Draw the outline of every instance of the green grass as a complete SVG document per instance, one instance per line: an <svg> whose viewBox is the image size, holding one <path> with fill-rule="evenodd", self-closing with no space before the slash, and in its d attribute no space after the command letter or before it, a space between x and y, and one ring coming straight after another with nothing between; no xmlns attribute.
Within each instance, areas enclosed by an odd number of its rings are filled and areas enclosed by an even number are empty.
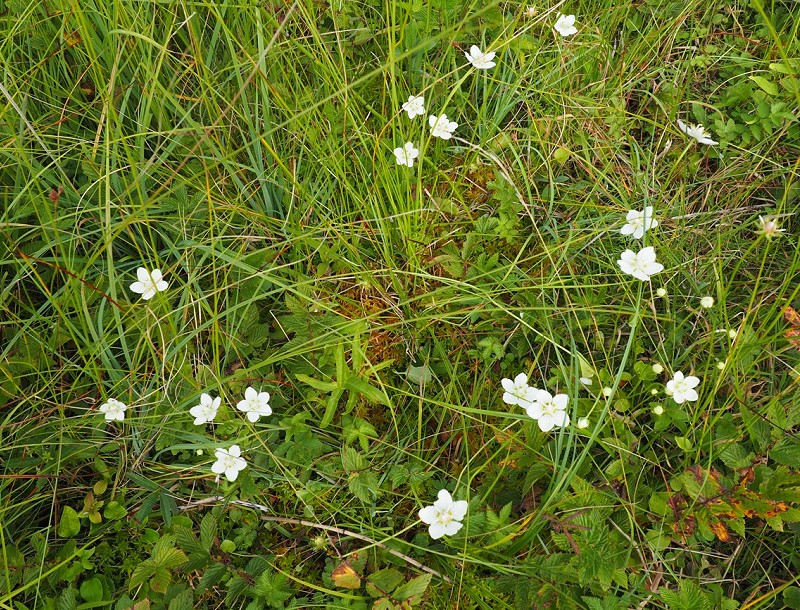
<svg viewBox="0 0 800 610"><path fill-rule="evenodd" d="M800 608L800 462L797 340L784 308L799 308L800 48L795 4L647 0L636 5L594 0L556 6L458 0L391 2L34 2L7 0L0 11L0 202L0 608L400 608L402 603L428 608ZM522 409L503 404L501 381L522 372L538 387L569 394L572 425L544 434ZM416 515L444 488L470 504L460 533L434 541ZM644 283L622 273L616 262L624 249L653 245L665 270ZM426 111L459 122L453 140L432 139L425 116L410 121L400 107L409 95L424 95ZM239 444L248 464L235 483L214 480L214 449ZM248 385L271 393L272 416L252 424L235 408ZM659 224L640 242L619 234L627 211L653 205ZM161 268L170 287L146 302L129 290L138 267ZM678 405L663 392L675 370L700 377L699 400ZM214 425L194 426L188 412L204 391L223 399ZM497 51L497 67L486 71L469 69L463 52L474 44ZM705 147L679 132L676 119L705 125L720 145ZM422 151L413 169L396 166L392 150L410 140ZM564 39L551 30L558 11L577 15L578 34ZM129 405L124 422L106 422L98 409L110 397ZM759 217L776 217L784 232L772 238L759 233ZM341 587L351 568L362 580Z"/></svg>

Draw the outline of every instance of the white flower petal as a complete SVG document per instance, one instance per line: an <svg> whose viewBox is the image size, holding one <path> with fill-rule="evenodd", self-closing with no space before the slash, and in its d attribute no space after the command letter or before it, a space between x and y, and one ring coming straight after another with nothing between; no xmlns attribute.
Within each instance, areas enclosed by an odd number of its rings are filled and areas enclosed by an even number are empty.
<svg viewBox="0 0 800 610"><path fill-rule="evenodd" d="M418 516L424 523L428 524L432 524L435 520L438 515L438 510L433 506L427 506L419 510Z"/></svg>

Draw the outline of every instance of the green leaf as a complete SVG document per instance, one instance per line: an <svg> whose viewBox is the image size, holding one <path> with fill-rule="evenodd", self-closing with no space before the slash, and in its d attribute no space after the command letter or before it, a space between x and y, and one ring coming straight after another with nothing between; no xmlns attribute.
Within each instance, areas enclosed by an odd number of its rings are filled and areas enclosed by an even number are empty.
<svg viewBox="0 0 800 610"><path fill-rule="evenodd" d="M749 467L753 462L754 454L748 451L738 443L734 443L725 447L719 455L720 460L729 468L733 469L737 469Z"/></svg>
<svg viewBox="0 0 800 610"><path fill-rule="evenodd" d="M218 563L214 563L205 570L198 586L198 591L203 591L210 587L211 587L218 583L227 573L227 568L224 564Z"/></svg>
<svg viewBox="0 0 800 610"><path fill-rule="evenodd" d="M340 343L336 347L335 357L337 380L338 387L342 387L342 385L349 376L349 371L347 367L345 358L344 345Z"/></svg>
<svg viewBox="0 0 800 610"><path fill-rule="evenodd" d="M166 568L168 569L177 567L185 563L188 559L184 552L175 548L166 548L164 549L160 549L158 553L154 553L153 560L157 566Z"/></svg>
<svg viewBox="0 0 800 610"><path fill-rule="evenodd" d="M128 589L134 589L142 584L155 573L155 567L152 560L146 560L135 567L128 584Z"/></svg>
<svg viewBox="0 0 800 610"><path fill-rule="evenodd" d="M381 495L378 479L374 473L370 471L362 471L355 475L351 476L348 486L351 492L364 503L369 503Z"/></svg>
<svg viewBox="0 0 800 610"><path fill-rule="evenodd" d="M784 602L787 608L794 610L800 610L800 587L794 586L789 586L783 591Z"/></svg>
<svg viewBox="0 0 800 610"><path fill-rule="evenodd" d="M772 71L790 75L795 74L794 70L786 64L780 63L770 63L769 67Z"/></svg>
<svg viewBox="0 0 800 610"><path fill-rule="evenodd" d="M670 536L662 530L653 529L647 530L646 538L650 547L651 548L658 551L662 551L670 545Z"/></svg>
<svg viewBox="0 0 800 610"><path fill-rule="evenodd" d="M336 383L321 381L307 375L299 373L295 375L296 379L320 391L327 393L337 390L338 386Z"/></svg>
<svg viewBox="0 0 800 610"><path fill-rule="evenodd" d="M345 390L339 389L335 389L331 394L328 400L325 412L320 423L320 428L325 429L332 421L334 416L340 399Z"/></svg>
<svg viewBox="0 0 800 610"><path fill-rule="evenodd" d="M769 454L770 458L777 463L794 468L800 468L800 438L794 438L790 437L782 440L773 447Z"/></svg>
<svg viewBox="0 0 800 610"><path fill-rule="evenodd" d="M165 524L167 527L171 527L172 516L178 513L177 503L174 498L170 493L165 492L161 494L160 501L160 511Z"/></svg>
<svg viewBox="0 0 800 610"><path fill-rule="evenodd" d="M553 158L557 163L562 165L568 160L572 153L568 149L564 147L558 147L553 153Z"/></svg>
<svg viewBox="0 0 800 610"><path fill-rule="evenodd" d="M70 538L76 536L80 530L80 520L77 512L72 508L68 506L64 506L62 512L57 531L59 536L63 538Z"/></svg>
<svg viewBox="0 0 800 610"><path fill-rule="evenodd" d="M172 598L170 602L167 610L192 610L193 606L193 594L191 589L185 589Z"/></svg>
<svg viewBox="0 0 800 610"><path fill-rule="evenodd" d="M342 450L342 459L343 469L349 471L360 471L365 469L368 465L365 457L354 448L346 446Z"/></svg>
<svg viewBox="0 0 800 610"><path fill-rule="evenodd" d="M121 519L127 515L127 511L125 507L119 501L112 500L105 507L103 512L103 516L108 520L117 520Z"/></svg>
<svg viewBox="0 0 800 610"><path fill-rule="evenodd" d="M775 96L779 95L779 90L776 84L764 77L756 75L752 75L748 78L753 81L764 91L770 95Z"/></svg>
<svg viewBox="0 0 800 610"><path fill-rule="evenodd" d="M367 579L366 590L371 597L376 598L387 596L402 583L404 579L402 575L398 570L391 568L387 568L371 574Z"/></svg>
<svg viewBox="0 0 800 610"><path fill-rule="evenodd" d="M364 395L370 402L387 405L388 404L384 393L379 389L374 387L364 380L355 376L348 379L344 385L345 389Z"/></svg>
<svg viewBox="0 0 800 610"><path fill-rule="evenodd" d="M202 546L206 551L210 550L215 538L217 534L217 519L213 514L207 513L203 518L200 525L200 542Z"/></svg>
<svg viewBox="0 0 800 610"><path fill-rule="evenodd" d="M86 580L81 584L79 592L84 601L91 603L95 603L103 601L104 598L103 593L103 586L101 580L95 577L93 577Z"/></svg>
<svg viewBox="0 0 800 610"><path fill-rule="evenodd" d="M254 587L254 590L257 595L263 597L269 606L275 608L284 608L284 602L292 596L293 592L289 584L288 578L279 572L274 572L269 568L260 574Z"/></svg>
<svg viewBox="0 0 800 610"><path fill-rule="evenodd" d="M392 597L400 601L408 600L412 601L412 605L419 601L419 600L425 592L431 580L431 574L424 574L414 578L396 589ZM411 600L416 597L416 602Z"/></svg>
<svg viewBox="0 0 800 610"><path fill-rule="evenodd" d="M411 366L410 364L405 374L406 379L412 384L425 386L424 385L434 379L434 376L429 366L425 365L419 366Z"/></svg>
<svg viewBox="0 0 800 610"><path fill-rule="evenodd" d="M169 570L164 567L155 567L154 572L150 581L150 585L153 590L159 593L165 593L167 590L171 581L172 576Z"/></svg>

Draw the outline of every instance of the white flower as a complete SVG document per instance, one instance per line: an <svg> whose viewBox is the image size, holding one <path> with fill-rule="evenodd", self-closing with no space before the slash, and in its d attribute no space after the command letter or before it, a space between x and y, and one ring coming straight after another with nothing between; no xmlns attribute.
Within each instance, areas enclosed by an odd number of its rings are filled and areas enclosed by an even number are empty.
<svg viewBox="0 0 800 610"><path fill-rule="evenodd" d="M713 297L709 296L705 296L700 299L700 306L707 309L713 307L714 303L715 302Z"/></svg>
<svg viewBox="0 0 800 610"><path fill-rule="evenodd" d="M463 526L462 521L467 513L468 503L463 500L454 502L448 490L441 489L438 493L438 498L432 506L427 506L420 510L418 514L420 519L429 526L429 534L435 540L445 535L455 535Z"/></svg>
<svg viewBox="0 0 800 610"><path fill-rule="evenodd" d="M623 272L627 273L642 281L648 281L651 275L661 272L665 267L661 264L656 262L656 256L653 246L648 246L635 253L631 250L627 250L622 253L620 258L617 262Z"/></svg>
<svg viewBox="0 0 800 610"><path fill-rule="evenodd" d="M700 144L713 145L719 144L713 140L702 125L685 124L682 120L678 119L677 122L679 128L682 132L698 141Z"/></svg>
<svg viewBox="0 0 800 610"><path fill-rule="evenodd" d="M247 413L247 417L250 422L257 422L260 416L269 416L272 412L270 405L268 403L271 395L267 392L257 392L253 387L248 387L245 393L245 399L237 403L237 408L241 411Z"/></svg>
<svg viewBox="0 0 800 610"><path fill-rule="evenodd" d="M585 386L590 386L593 384L593 380L591 378L587 377L580 377L579 380L580 383Z"/></svg>
<svg viewBox="0 0 800 610"><path fill-rule="evenodd" d="M653 408L652 413L653 411L654 415L659 416L663 414L664 412L663 406L659 405L657 405Z"/></svg>
<svg viewBox="0 0 800 610"><path fill-rule="evenodd" d="M398 165L405 165L408 167L413 167L414 161L419 155L419 151L412 142L408 142L402 147L394 148L394 154Z"/></svg>
<svg viewBox="0 0 800 610"><path fill-rule="evenodd" d="M676 404L681 404L687 401L693 402L698 400L698 394L694 388L699 384L700 380L694 376L689 376L685 377L681 371L676 371L672 380L668 381L666 385L666 394L671 395Z"/></svg>
<svg viewBox="0 0 800 610"><path fill-rule="evenodd" d="M564 15L558 12L557 20L553 28L563 37L566 37L574 34L578 32L577 28L574 26L575 22L575 15Z"/></svg>
<svg viewBox="0 0 800 610"><path fill-rule="evenodd" d="M785 232L785 228L780 228L777 217L772 216L760 216L758 217L760 228L757 233L762 235L769 239L779 236L781 233Z"/></svg>
<svg viewBox="0 0 800 610"><path fill-rule="evenodd" d="M150 272L143 267L137 268L137 276L138 280L130 285L130 290L141 295L144 300L149 300L158 292L166 290L169 284L162 279L162 273L158 268Z"/></svg>
<svg viewBox="0 0 800 610"><path fill-rule="evenodd" d="M445 140L450 139L454 131L458 126L457 122L449 121L446 114L443 114L438 117L435 115L429 115L429 123L431 130L431 135Z"/></svg>
<svg viewBox="0 0 800 610"><path fill-rule="evenodd" d="M664 369L662 365L659 363L655 363L653 364L652 364L651 368L654 374L658 375L662 373Z"/></svg>
<svg viewBox="0 0 800 610"><path fill-rule="evenodd" d="M99 407L99 411L105 414L105 420L110 421L115 420L122 421L124 420L125 412L128 408L125 404L118 400L113 398L110 398Z"/></svg>
<svg viewBox="0 0 800 610"><path fill-rule="evenodd" d="M424 116L425 112L424 103L424 96L418 96L410 95L407 102L403 103L402 108L408 114L408 118L412 119L418 116Z"/></svg>
<svg viewBox="0 0 800 610"><path fill-rule="evenodd" d="M658 221L653 216L653 206L646 206L643 211L631 210L627 213L626 218L627 222L620 231L622 235L631 235L637 239L641 239L646 231L653 228L658 225Z"/></svg>
<svg viewBox="0 0 800 610"><path fill-rule="evenodd" d="M503 402L510 405L520 405L520 402L527 402L530 395L530 387L527 382L528 379L526 374L520 373L512 380L508 378L502 378L501 384L505 392L502 397Z"/></svg>
<svg viewBox="0 0 800 610"><path fill-rule="evenodd" d="M240 471L247 467L247 463L241 456L240 446L233 444L229 450L221 448L215 449L215 456L217 460L211 467L212 472L218 475L224 473L228 481L232 482L236 480Z"/></svg>
<svg viewBox="0 0 800 610"><path fill-rule="evenodd" d="M190 410L190 414L195 418L194 425L202 425L214 420L221 402L221 397L212 398L209 394L203 393L201 395L200 404L193 406Z"/></svg>
<svg viewBox="0 0 800 610"><path fill-rule="evenodd" d="M495 52L483 52L476 45L472 45L469 53L464 52L466 57L475 69L489 69L495 66L496 64L493 60L496 54Z"/></svg>
<svg viewBox="0 0 800 610"><path fill-rule="evenodd" d="M555 427L563 427L569 425L570 419L566 411L569 401L568 395L564 394L558 394L553 396L545 390L537 390L536 402L526 409L528 416L537 421L540 428L543 432L548 432Z"/></svg>
<svg viewBox="0 0 800 610"><path fill-rule="evenodd" d="M581 418L580 417L576 424L578 429L585 429L589 427L590 423L589 419L585 417Z"/></svg>
<svg viewBox="0 0 800 610"><path fill-rule="evenodd" d="M667 292L665 288L661 287L656 290L656 296L660 297L661 298L665 297L667 294Z"/></svg>

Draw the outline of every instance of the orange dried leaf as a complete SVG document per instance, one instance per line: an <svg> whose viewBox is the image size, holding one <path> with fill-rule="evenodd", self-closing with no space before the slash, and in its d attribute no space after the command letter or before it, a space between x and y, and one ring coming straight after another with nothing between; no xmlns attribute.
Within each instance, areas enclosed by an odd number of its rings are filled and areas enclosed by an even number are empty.
<svg viewBox="0 0 800 610"><path fill-rule="evenodd" d="M357 589L361 586L361 580L358 574L352 567L349 562L345 561L334 568L331 577L335 585L339 587L352 590Z"/></svg>
<svg viewBox="0 0 800 610"><path fill-rule="evenodd" d="M792 307L787 305L783 311L784 320L792 326L784 332L784 335L795 348L800 349L800 314Z"/></svg>
<svg viewBox="0 0 800 610"><path fill-rule="evenodd" d="M710 527L713 532L720 541L725 542L730 541L730 535L726 527L721 521L711 522Z"/></svg>

